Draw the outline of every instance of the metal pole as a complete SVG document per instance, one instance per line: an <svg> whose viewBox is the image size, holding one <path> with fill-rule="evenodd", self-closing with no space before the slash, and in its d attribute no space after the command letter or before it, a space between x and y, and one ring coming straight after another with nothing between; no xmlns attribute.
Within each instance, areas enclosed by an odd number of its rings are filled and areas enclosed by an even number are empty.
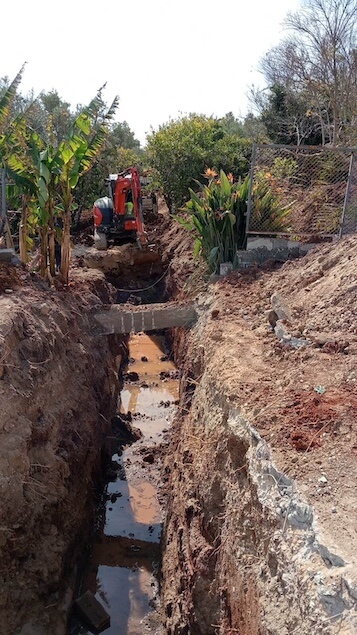
<svg viewBox="0 0 357 635"><path fill-rule="evenodd" d="M343 235L343 228L345 220L350 193L352 177L352 173L354 161L354 153L352 150L351 156L347 183L344 202L341 220L340 226L339 237L340 239Z"/></svg>
<svg viewBox="0 0 357 635"><path fill-rule="evenodd" d="M6 172L5 168L1 168L1 206L0 229L0 234L3 234L5 229L6 221Z"/></svg>
<svg viewBox="0 0 357 635"><path fill-rule="evenodd" d="M252 150L251 162L250 177L249 190L247 203L246 222L245 235L245 239L244 243L246 247L247 236L249 229L252 205L252 193L254 174L255 168L256 154L257 144L254 142Z"/></svg>

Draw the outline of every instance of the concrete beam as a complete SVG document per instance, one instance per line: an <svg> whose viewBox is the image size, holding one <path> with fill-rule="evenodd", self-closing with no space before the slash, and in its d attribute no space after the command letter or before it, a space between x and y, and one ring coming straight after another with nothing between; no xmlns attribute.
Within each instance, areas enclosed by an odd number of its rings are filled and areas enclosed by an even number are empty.
<svg viewBox="0 0 357 635"><path fill-rule="evenodd" d="M164 304L156 304L148 305L144 307L116 304L101 308L94 313L93 316L96 323L96 329L97 334L125 334L152 331L179 326L184 327L190 327L196 321L197 317L196 308L192 305L181 305L170 303Z"/></svg>

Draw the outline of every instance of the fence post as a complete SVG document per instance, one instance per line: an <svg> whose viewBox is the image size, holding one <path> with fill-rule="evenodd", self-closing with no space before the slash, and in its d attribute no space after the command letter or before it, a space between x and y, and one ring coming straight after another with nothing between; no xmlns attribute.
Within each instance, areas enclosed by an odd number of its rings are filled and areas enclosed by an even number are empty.
<svg viewBox="0 0 357 635"><path fill-rule="evenodd" d="M5 168L1 168L1 204L0 227L0 234L1 236L4 232L6 224L6 173Z"/></svg>
<svg viewBox="0 0 357 635"><path fill-rule="evenodd" d="M352 173L354 161L354 151L352 151L350 161L348 177L346 188L345 196L342 214L339 235L340 239L343 235L343 230L346 214L350 193L352 177Z"/></svg>
<svg viewBox="0 0 357 635"><path fill-rule="evenodd" d="M248 197L247 204L246 221L245 236L244 246L246 247L247 237L249 229L251 213L252 205L252 192L254 175L256 158L256 153L257 145L255 142L253 145L251 159L250 177Z"/></svg>

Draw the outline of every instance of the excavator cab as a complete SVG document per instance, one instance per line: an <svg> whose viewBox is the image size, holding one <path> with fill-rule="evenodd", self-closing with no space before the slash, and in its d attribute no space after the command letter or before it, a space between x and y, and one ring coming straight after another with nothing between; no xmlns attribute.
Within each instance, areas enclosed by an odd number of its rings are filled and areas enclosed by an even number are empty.
<svg viewBox="0 0 357 635"><path fill-rule="evenodd" d="M136 167L131 167L119 174L111 174L108 179L109 195L96 200L93 207L94 225L94 242L97 249L101 250L106 249L110 238L117 241L124 242L136 240L141 249L148 246L148 241L143 222L140 178Z"/></svg>

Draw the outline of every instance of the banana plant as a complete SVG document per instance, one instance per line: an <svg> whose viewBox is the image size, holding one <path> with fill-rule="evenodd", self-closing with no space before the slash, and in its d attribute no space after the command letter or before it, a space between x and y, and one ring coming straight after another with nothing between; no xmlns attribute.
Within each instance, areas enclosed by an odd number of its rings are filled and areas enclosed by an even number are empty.
<svg viewBox="0 0 357 635"><path fill-rule="evenodd" d="M61 254L61 273L64 280L68 284L70 257L70 237L71 213L73 198L73 190L77 185L80 177L90 169L98 156L107 138L109 123L113 117L118 105L118 98L116 97L107 111L98 122L98 114L102 107L101 90L88 106L79 114L75 120L69 136L60 143L53 158L51 171L55 176L56 191L63 211L62 218L63 224Z"/></svg>
<svg viewBox="0 0 357 635"><path fill-rule="evenodd" d="M4 156L8 173L14 183L13 189L21 196L21 218L19 230L20 240L20 257L26 264L28 257L28 247L32 244L28 231L29 227L33 230L37 227L41 237L41 274L46 277L47 265L46 231L47 219L46 203L41 196L40 182L41 178L41 156L46 145L38 134L29 128L23 115L19 115L11 124L6 140L7 151Z"/></svg>
<svg viewBox="0 0 357 635"><path fill-rule="evenodd" d="M6 151L7 132L11 121L11 115L12 105L17 94L18 87L21 81L24 68L24 64L13 80L0 98L0 173L5 169L4 158ZM3 205L4 201L2 201L2 213L0 219L0 236L2 235L6 222L6 211Z"/></svg>
<svg viewBox="0 0 357 635"><path fill-rule="evenodd" d="M108 125L114 114L118 104L118 98L115 98L108 110L99 118L99 112L102 108L101 90L88 106L79 113L74 122L69 135L56 146L43 140L40 136L28 127L24 118L20 117L14 121L7 139L7 149L6 162L11 175L17 184L27 196L26 202L35 201L37 208L37 216L41 247L41 275L54 277L55 273L55 242L56 236L61 243L61 274L64 281L68 283L70 256L70 231L73 191L80 177L91 168L106 140ZM22 225L26 226L28 213L24 207L22 217ZM21 243L25 244L28 237L24 236Z"/></svg>

